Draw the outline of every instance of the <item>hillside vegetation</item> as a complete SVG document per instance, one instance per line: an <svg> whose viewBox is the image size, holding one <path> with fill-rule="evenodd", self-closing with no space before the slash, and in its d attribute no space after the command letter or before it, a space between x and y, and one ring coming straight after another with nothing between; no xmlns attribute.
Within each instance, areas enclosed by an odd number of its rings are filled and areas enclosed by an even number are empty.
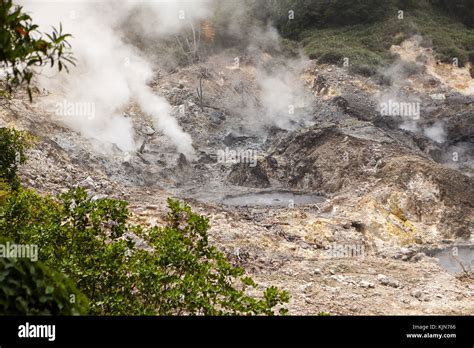
<svg viewBox="0 0 474 348"><path fill-rule="evenodd" d="M268 0L266 1L251 1L254 12L260 21L275 23L284 38L297 42L311 59L318 59L320 63L330 63L342 65L347 57L352 71L368 75L374 74L379 67L389 63L395 59L389 52L390 46L399 44L409 36L418 35L423 36L423 45L432 47L439 61L451 63L457 57L460 68L468 62L474 62L474 7L471 1L463 0L424 0L420 1L402 0L385 1L381 0L348 1L342 0L329 1L317 0L286 0L280 1Z"/></svg>

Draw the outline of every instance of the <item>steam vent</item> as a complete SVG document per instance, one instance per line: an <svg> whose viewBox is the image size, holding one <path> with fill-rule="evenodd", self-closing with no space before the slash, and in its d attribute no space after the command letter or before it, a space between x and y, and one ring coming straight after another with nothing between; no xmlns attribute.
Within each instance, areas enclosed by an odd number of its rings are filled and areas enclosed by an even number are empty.
<svg viewBox="0 0 474 348"><path fill-rule="evenodd" d="M136 323L119 324L129 316L163 316L278 315L326 317L362 316L356 334L332 335L335 340L370 339L373 316L403 316L406 320L394 339L419 330L408 316L441 316L436 324L458 325L458 331L432 331L430 335L457 334L456 342L443 335L438 342L460 343L469 331L454 320L474 315L474 1L464 0L408 1L396 0L310 0L89 1L3 0L0 6L0 194L0 314L7 316L101 316L105 323L85 327L83 332L109 327L108 316L119 316L113 335L105 332L100 340L130 336ZM22 336L15 330L14 344L65 340L68 321L41 331L38 322L22 320ZM154 323L150 333L169 334L166 321ZM317 317L314 326L323 329L333 323ZM234 330L253 336L254 328ZM206 323L222 334L228 329ZM187 340L200 335L190 333L178 339ZM386 332L373 326L374 336ZM271 332L285 332L276 326ZM386 330L396 329L386 322Z"/></svg>

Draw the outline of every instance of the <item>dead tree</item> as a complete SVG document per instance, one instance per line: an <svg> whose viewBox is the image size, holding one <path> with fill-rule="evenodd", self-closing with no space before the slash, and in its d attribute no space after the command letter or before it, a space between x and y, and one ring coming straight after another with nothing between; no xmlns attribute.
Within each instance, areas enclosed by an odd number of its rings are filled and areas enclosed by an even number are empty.
<svg viewBox="0 0 474 348"><path fill-rule="evenodd" d="M204 112L203 96L202 83L203 76L201 75L199 78L199 87L196 88L196 90L197 94L201 109L202 112Z"/></svg>
<svg viewBox="0 0 474 348"><path fill-rule="evenodd" d="M191 32L190 33L184 30L182 34L182 38L178 35L175 36L179 47L184 55L188 58L189 62L192 63L199 61L199 52L201 40L201 26L199 26L197 31L193 23L190 23ZM184 46L183 41L185 44Z"/></svg>

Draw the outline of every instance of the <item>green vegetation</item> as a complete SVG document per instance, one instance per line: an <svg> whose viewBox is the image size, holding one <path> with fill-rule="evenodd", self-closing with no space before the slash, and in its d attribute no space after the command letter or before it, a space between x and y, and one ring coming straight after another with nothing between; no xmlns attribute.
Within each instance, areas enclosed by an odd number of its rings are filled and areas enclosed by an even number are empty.
<svg viewBox="0 0 474 348"><path fill-rule="evenodd" d="M370 25L358 25L350 27L334 28L311 30L307 30L301 34L302 38L301 42L305 51L311 59L318 59L320 63L325 63L342 65L345 57L349 58L349 65L354 72L366 75L371 75L375 73L378 67L391 58L388 53L388 49L396 38L390 31L393 29L385 25L385 23L377 23ZM399 43L405 36L399 36Z"/></svg>
<svg viewBox="0 0 474 348"><path fill-rule="evenodd" d="M233 267L228 263L224 255L208 243L207 231L209 227L208 218L193 213L188 205L170 199L166 226L150 228L131 224L126 202L112 199L91 200L83 189L79 188L55 197L45 197L18 185L17 190L10 190L8 185L3 186L4 193L0 205L0 237L19 244L37 245L39 250L38 258L45 265L20 262L5 261L2 267L11 271L0 273L6 283L24 288L25 294L20 307L8 307L9 313L53 313L81 313L85 306L75 307L65 306L63 292L71 287L55 276L51 276L48 269L65 275L90 302L90 314L107 315L161 315L184 314L209 315L272 315L278 313L283 314L287 311L280 306L289 300L289 294L274 287L267 288L259 299L247 295L246 291L257 286L251 278L247 277L242 269ZM15 130L2 130L2 137L6 150L12 153L25 147ZM44 281L45 290L30 291L25 280L28 276L25 269L38 275L38 279ZM16 174L9 162L1 162L0 171L4 180ZM0 303L11 301L11 289L0 293ZM132 238L132 234L142 239L148 248L138 248ZM55 297L46 300L44 296L51 295L52 290ZM57 297L56 310L51 302ZM47 309L41 305L48 302Z"/></svg>
<svg viewBox="0 0 474 348"><path fill-rule="evenodd" d="M22 187L17 174L18 167L26 160L25 153L32 143L33 138L28 133L0 127L0 239L16 244L35 245L39 248L39 263L24 259L0 258L0 306L3 314L55 314L150 315L192 314L197 315L267 315L287 313L281 305L289 301L289 294L274 287L266 288L260 298L248 296L247 290L258 286L242 269L231 266L222 253L208 243L207 231L209 227L207 218L193 213L188 205L169 199L168 225L151 228L131 224L126 202L112 199L91 200L83 189L79 188L55 197L43 196ZM8 90L25 84L31 100L30 82L33 76L33 67L57 63L59 70L66 67L65 62L74 63L69 51L68 35L56 30L44 37L21 7L14 7L11 0L2 0L0 11L0 67L8 70L5 83ZM138 248L133 238L141 238L147 249Z"/></svg>
<svg viewBox="0 0 474 348"><path fill-rule="evenodd" d="M12 0L3 0L0 4L0 68L5 69L7 75L5 81L5 87L9 93L14 88L25 85L31 101L32 97L32 92L30 87L31 81L34 75L34 67L44 66L48 64L52 67L56 63L60 72L64 67L67 71L67 64L74 64L74 59L71 54L70 50L70 46L67 39L71 35L62 33L62 26L58 31L55 27L51 34L43 34L38 31L38 26L32 23L31 17L23 11L22 7L13 5Z"/></svg>
<svg viewBox="0 0 474 348"><path fill-rule="evenodd" d="M469 61L474 64L474 27L468 28L461 23L447 16L439 11L429 11L421 9L415 11L413 15L408 14L408 19L412 18L416 29L423 37L428 46L431 43L437 58L444 62L451 63L453 58L456 57L459 59L459 66L463 66ZM474 3L470 6L474 9Z"/></svg>
<svg viewBox="0 0 474 348"><path fill-rule="evenodd" d="M322 0L285 0L279 1L267 0L268 6L271 16L283 36L293 39L299 39L302 31L312 28L324 28L350 26L358 24L366 24L380 21L387 17L392 10L393 6L392 2L385 0L357 0L353 1L341 0L334 0L330 1ZM289 17L293 14L292 18Z"/></svg>
<svg viewBox="0 0 474 348"><path fill-rule="evenodd" d="M433 47L436 57L441 61L451 63L454 57L458 58L460 68L469 61L474 62L474 31L473 27L474 3L468 0L423 0L419 1L407 0L362 0L358 1L336 0L331 1L315 0L283 0L276 3L272 0L266 0L271 16L260 16L261 20L273 21L283 36L299 42L311 59L317 59L322 63L342 64L345 57L349 58L350 69L354 72L369 75L375 74L381 66L391 63L396 58L389 54L389 48L416 34L423 36L423 44ZM294 12L294 19L288 19L290 9ZM399 10L403 10L403 19L399 19Z"/></svg>
<svg viewBox="0 0 474 348"><path fill-rule="evenodd" d="M17 170L19 165L25 162L26 158L25 153L27 149L31 146L33 140L32 136L25 132L19 131L9 128L0 128L0 183L4 185L7 184L14 189L18 188L20 184L17 175ZM2 188L0 185L0 193Z"/></svg>
<svg viewBox="0 0 474 348"><path fill-rule="evenodd" d="M58 273L52 271L41 263L33 262L27 259L9 258L0 258L0 312L4 315L77 315L86 314L88 310L88 305L87 300L84 295L79 292L70 280Z"/></svg>
<svg viewBox="0 0 474 348"><path fill-rule="evenodd" d="M469 61L474 62L474 3L470 0L243 0L216 1L213 15L203 28L203 37L210 36L212 40L203 40L196 55L202 59L225 48L230 55L239 56L250 46L256 45L271 54L277 55L281 53L286 56L297 56L300 47L311 59L318 59L320 63L343 64L343 59L348 58L350 71L368 76L376 73L380 68L393 62L397 58L390 54L389 48L414 35L422 35L423 45L432 46L438 60L451 63L457 57L460 68ZM160 51L175 48L171 53L182 66L197 60L184 57L181 49L173 43L173 39L159 47ZM275 25L281 36L280 47L275 47L274 40L266 40L266 36L272 37L267 25ZM187 37L179 40L193 42L195 38L188 29ZM206 30L213 35L205 35Z"/></svg>

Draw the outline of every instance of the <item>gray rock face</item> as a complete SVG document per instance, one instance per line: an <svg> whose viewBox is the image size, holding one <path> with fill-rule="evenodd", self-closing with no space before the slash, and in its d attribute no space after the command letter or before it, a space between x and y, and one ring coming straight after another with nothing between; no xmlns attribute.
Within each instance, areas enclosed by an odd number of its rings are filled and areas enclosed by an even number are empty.
<svg viewBox="0 0 474 348"><path fill-rule="evenodd" d="M241 186L256 188L266 188L270 186L270 183L265 169L262 165L261 162L257 162L256 166L252 167L250 164L240 163L234 165L231 170L227 178L230 183Z"/></svg>
<svg viewBox="0 0 474 348"><path fill-rule="evenodd" d="M427 75L412 77L413 86L399 93L406 95L410 93L422 101L422 116L412 129L400 129L403 119L377 114L378 95L388 87L375 84L372 80L350 75L339 67L317 66L301 77L307 82L305 90L311 97L307 104L297 107L287 128L265 120L258 78L252 75L254 66L227 70L228 61L221 64L211 61L205 63L211 72L204 84L204 109L196 104L195 86L198 66L190 66L160 78L155 85L155 93L165 96L170 104L173 115L192 138L197 155L195 160L181 156L163 133L151 131L152 120L133 106L126 113L136 132L137 147L148 137L142 153L135 150L125 153L114 145L95 142L51 121L51 116L34 109L26 100L9 100L0 115L0 124L14 123L38 136L38 145L29 152L30 161L20 169L24 184L46 193L57 193L78 185L85 186L93 199L111 197L129 200L134 221L153 226L162 226L166 215L166 198L172 196L187 200L201 214L209 216L211 222L210 241L228 254L233 263L244 268L262 284L279 286L289 290L292 296L290 314L313 314L323 311L338 314L472 314L472 283L448 274L431 259L419 253L421 247L438 243L444 239L470 239L474 231L473 176L468 175L474 162L472 98L453 92L437 79ZM220 198L230 194L237 196L278 190L325 196L324 201L311 201L304 204L276 204L223 206ZM227 148L257 151L259 156L255 166L245 163L229 164L216 161L216 153ZM327 248L334 244L364 251L361 257L328 257ZM423 132L438 122L444 126L445 142L436 142ZM460 161L453 162L453 152L457 152ZM298 119L298 112L310 117ZM444 98L430 97L442 93ZM141 248L148 247L136 239Z"/></svg>
<svg viewBox="0 0 474 348"><path fill-rule="evenodd" d="M378 114L375 103L369 99L363 96L352 93L353 94L346 94L333 98L332 102L340 108L342 112L351 116L357 119L365 121L373 120Z"/></svg>
<svg viewBox="0 0 474 348"><path fill-rule="evenodd" d="M403 196L405 212L412 220L434 224L448 236L469 237L472 232L474 209L471 197L474 197L474 179L465 176L454 170L448 169L432 161L419 149L406 146L403 135L382 132L369 123L363 123L356 126L344 127L334 125L316 126L290 134L277 142L270 150L270 154L265 164L269 179L283 183L289 189L299 189L331 195L336 195L346 192L354 192L368 181L377 182L377 187L389 185L400 192ZM432 190L431 194L420 192L425 190L425 184Z"/></svg>

